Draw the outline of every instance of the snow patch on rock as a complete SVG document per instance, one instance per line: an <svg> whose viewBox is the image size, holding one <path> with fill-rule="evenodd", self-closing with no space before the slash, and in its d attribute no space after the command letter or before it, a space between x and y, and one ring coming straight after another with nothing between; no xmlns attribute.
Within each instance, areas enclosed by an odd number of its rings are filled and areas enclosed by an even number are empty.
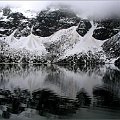
<svg viewBox="0 0 120 120"><path fill-rule="evenodd" d="M78 54L82 52L82 53L86 53L90 50L93 54L98 51L101 51L102 49L101 45L105 42L104 41L100 41L95 39L95 38L92 37L93 33L94 29L95 31L96 26L91 22L92 23L92 27L87 33L85 36L80 38L78 42L74 45L72 49L67 49L65 52L64 56L62 56L63 58L74 55L74 54Z"/></svg>

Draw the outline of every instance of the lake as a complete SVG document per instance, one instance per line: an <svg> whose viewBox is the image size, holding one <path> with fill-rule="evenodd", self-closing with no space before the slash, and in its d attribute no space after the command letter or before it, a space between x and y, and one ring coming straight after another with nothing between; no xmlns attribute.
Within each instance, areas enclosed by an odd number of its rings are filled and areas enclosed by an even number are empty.
<svg viewBox="0 0 120 120"><path fill-rule="evenodd" d="M23 120L31 119L29 120L49 119L47 118L54 119L82 119L86 118L91 119L96 118L100 119L104 118L108 118L119 119L120 117L120 70L113 65L93 66L70 66L60 65L62 66L53 65L47 64L49 65L29 64L0 64L0 119L6 118L14 120L25 119Z"/></svg>

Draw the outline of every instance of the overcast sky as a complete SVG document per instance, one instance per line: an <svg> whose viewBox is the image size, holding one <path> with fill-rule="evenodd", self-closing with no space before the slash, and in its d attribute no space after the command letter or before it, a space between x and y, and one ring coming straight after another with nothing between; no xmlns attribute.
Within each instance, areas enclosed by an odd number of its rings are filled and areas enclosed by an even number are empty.
<svg viewBox="0 0 120 120"><path fill-rule="evenodd" d="M86 1L88 0L84 1L58 1L60 2L53 0L55 1L0 1L0 5L1 7L5 6L18 7L24 9L40 10L43 9L47 6L51 4L66 4L71 6L72 8L73 9L79 13L83 15L105 15L114 14L112 13L120 14L120 2L119 0L107 1L109 0L105 1L104 0L102 1Z"/></svg>

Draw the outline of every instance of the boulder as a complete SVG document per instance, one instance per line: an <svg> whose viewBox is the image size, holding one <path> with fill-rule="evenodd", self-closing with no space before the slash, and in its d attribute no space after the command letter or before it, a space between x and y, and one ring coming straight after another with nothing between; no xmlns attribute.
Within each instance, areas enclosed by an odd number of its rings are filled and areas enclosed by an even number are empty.
<svg viewBox="0 0 120 120"><path fill-rule="evenodd" d="M119 30L116 30L107 28L103 27L105 28L99 28L95 29L92 36L96 39L101 40L105 40L112 37L113 36L118 33Z"/></svg>
<svg viewBox="0 0 120 120"><path fill-rule="evenodd" d="M94 38L100 40L105 40L109 38L110 38L118 33L120 29L120 18L107 18L107 19L96 21L95 21L97 24L97 28L94 30L93 35Z"/></svg>
<svg viewBox="0 0 120 120"><path fill-rule="evenodd" d="M78 27L76 30L80 36L81 34L82 38L89 30L92 26L89 20L83 19L82 21L81 19Z"/></svg>

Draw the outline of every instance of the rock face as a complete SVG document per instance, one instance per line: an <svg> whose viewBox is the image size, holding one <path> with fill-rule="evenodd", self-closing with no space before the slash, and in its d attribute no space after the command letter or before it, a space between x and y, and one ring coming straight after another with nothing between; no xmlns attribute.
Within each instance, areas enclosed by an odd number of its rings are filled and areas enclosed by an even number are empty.
<svg viewBox="0 0 120 120"><path fill-rule="evenodd" d="M31 30L32 26L31 22L33 21L28 19L24 21L21 21L21 23L18 27L16 33L13 35L17 38L24 37L28 37L26 36L30 35Z"/></svg>
<svg viewBox="0 0 120 120"><path fill-rule="evenodd" d="M93 36L93 37L99 40L105 40L109 38L118 33L118 30L113 30L105 28L98 28L94 31Z"/></svg>
<svg viewBox="0 0 120 120"><path fill-rule="evenodd" d="M44 37L50 36L51 35L57 31L61 29L65 29L71 27L71 26L75 26L79 23L80 19L81 18L77 17L75 13L71 11L67 10L64 10L60 9L62 10L48 11L50 10L41 11L38 15L36 19L36 22L33 29L33 34Z"/></svg>
<svg viewBox="0 0 120 120"><path fill-rule="evenodd" d="M12 32L12 28L11 30L12 23L9 21L2 21L1 19L0 24L0 37L7 36L9 36Z"/></svg>
<svg viewBox="0 0 120 120"><path fill-rule="evenodd" d="M89 20L83 19L82 21L81 19L78 27L76 30L80 36L81 34L82 38L92 26Z"/></svg>
<svg viewBox="0 0 120 120"><path fill-rule="evenodd" d="M118 57L120 56L120 35L118 34L114 36L108 40L104 42L103 46L102 44L103 49L105 52L107 57L111 58Z"/></svg>
<svg viewBox="0 0 120 120"><path fill-rule="evenodd" d="M11 18L11 19L15 20L19 20L26 19L24 15L22 13L16 12L17 13L12 13L9 15L8 15L7 19Z"/></svg>
<svg viewBox="0 0 120 120"><path fill-rule="evenodd" d="M3 15L0 19L0 37L5 37L9 36L15 31L14 35L13 36L17 42L22 39L20 38L22 37L26 37L30 35L31 33L39 38L40 38L43 43L43 45L49 54L48 53L45 57L45 62L47 57L51 62L58 61L58 63L65 62L63 63L78 64L93 64L104 63L104 61L106 57L110 59L117 58L120 56L120 33L119 35L120 27L120 18L109 18L102 20L95 20L97 21L92 20L82 19L77 16L73 11L66 9L62 8L54 10L50 9L49 9L41 11L38 15L33 18L26 17L21 13L20 12L12 13L12 11L8 14ZM39 46L36 41L31 44L37 44L34 46ZM17 48L16 47L15 51L17 55L20 52L16 52ZM29 51L23 53L22 56L27 53L29 53ZM26 45L23 40L22 44ZM4 52L7 54L9 53ZM11 56L10 61L12 58ZM3 57L5 56L4 54ZM67 56L68 58L65 57Z"/></svg>
<svg viewBox="0 0 120 120"><path fill-rule="evenodd" d="M1 19L0 22L0 27L1 31L0 29L0 34L1 38L3 36L8 36L16 29L21 25L23 19L24 21L26 19L22 13L16 12L17 13L12 13L8 15L5 19Z"/></svg>
<svg viewBox="0 0 120 120"><path fill-rule="evenodd" d="M29 20L21 13L17 12L16 13L12 13L6 18L9 19L12 24L13 22L12 27L14 29L18 29L15 34L15 37L27 36L30 28L29 29L29 25L31 28Z"/></svg>
<svg viewBox="0 0 120 120"><path fill-rule="evenodd" d="M30 33L30 29L33 25L33 34L39 36L46 37L51 35L57 31L61 29L66 29L72 26L75 26L79 24L80 18L76 16L77 15L73 12L68 10L60 9L58 10L53 10L55 11L47 10L41 11L37 16L37 17L30 19L32 18L27 18L21 13L20 12L12 13L7 16L6 17L6 21L3 19L0 20L0 27L1 29L5 29L5 32L4 30L0 31L0 36L7 36L11 34L15 29L18 29L15 34L15 37L28 36Z"/></svg>
<svg viewBox="0 0 120 120"><path fill-rule="evenodd" d="M99 40L105 40L113 36L119 32L120 24L120 19L118 18L119 19L115 18L117 19L109 19L98 21L94 21L98 24L97 27L94 31L93 33L93 37Z"/></svg>

